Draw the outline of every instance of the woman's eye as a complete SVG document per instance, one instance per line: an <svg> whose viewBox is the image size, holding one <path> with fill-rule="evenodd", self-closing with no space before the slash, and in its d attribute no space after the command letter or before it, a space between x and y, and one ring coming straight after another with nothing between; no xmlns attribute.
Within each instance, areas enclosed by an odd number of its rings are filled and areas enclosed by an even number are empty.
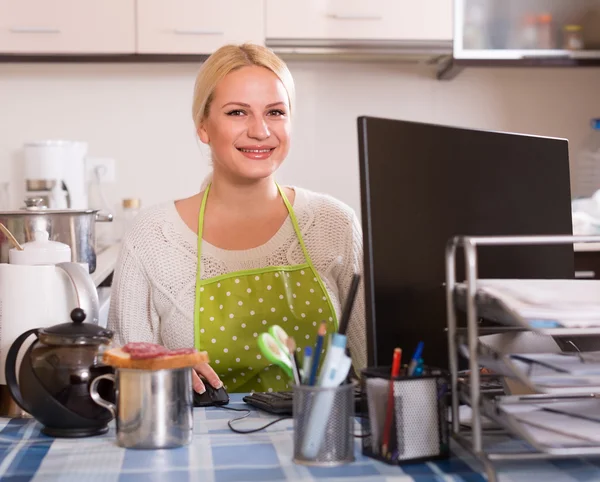
<svg viewBox="0 0 600 482"><path fill-rule="evenodd" d="M285 114L285 112L279 109L277 109L269 111L268 115L280 116L284 116Z"/></svg>
<svg viewBox="0 0 600 482"><path fill-rule="evenodd" d="M244 114L244 111L237 109L235 110L234 110L227 112L227 115L232 116L239 116Z"/></svg>

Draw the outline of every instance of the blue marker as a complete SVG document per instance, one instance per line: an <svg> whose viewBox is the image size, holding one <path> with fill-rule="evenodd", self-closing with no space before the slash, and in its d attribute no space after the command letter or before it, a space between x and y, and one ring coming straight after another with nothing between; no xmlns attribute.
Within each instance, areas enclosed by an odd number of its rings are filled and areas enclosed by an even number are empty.
<svg viewBox="0 0 600 482"><path fill-rule="evenodd" d="M413 376L414 372L415 369L422 354L424 346L424 342L420 341L410 362L408 367L407 374L409 376Z"/></svg>

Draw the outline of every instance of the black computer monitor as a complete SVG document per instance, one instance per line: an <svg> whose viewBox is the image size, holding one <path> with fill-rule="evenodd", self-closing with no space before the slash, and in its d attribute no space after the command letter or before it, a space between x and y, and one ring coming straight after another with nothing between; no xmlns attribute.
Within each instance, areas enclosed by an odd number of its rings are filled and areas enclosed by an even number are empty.
<svg viewBox="0 0 600 482"><path fill-rule="evenodd" d="M446 327L445 274L445 245L454 235L529 235L572 234L568 145L568 140L501 132L494 132L371 117L359 117L358 121L364 254L366 310L369 365L390 365L394 347L403 348L403 361L407 363L419 341L425 341L424 360L426 364L448 368ZM547 278L568 279L574 277L574 257L572 245L557 246L479 247L479 276L487 278Z"/></svg>

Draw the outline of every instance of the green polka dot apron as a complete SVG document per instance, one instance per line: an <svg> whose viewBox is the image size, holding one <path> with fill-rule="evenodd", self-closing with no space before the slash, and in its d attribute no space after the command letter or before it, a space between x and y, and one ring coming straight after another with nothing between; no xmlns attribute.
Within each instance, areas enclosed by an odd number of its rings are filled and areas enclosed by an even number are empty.
<svg viewBox="0 0 600 482"><path fill-rule="evenodd" d="M288 212L305 259L303 264L240 271L207 279L201 279L201 250L205 210L210 188L210 184L205 190L200 209L198 227L198 261L194 315L195 348L209 352L211 365L220 377L228 392L279 391L289 390L293 382L280 367L271 364L260 352L257 341L258 336L272 325L279 325L295 339L298 353L303 352L303 347L315 344L319 323L324 320L327 324L327 333L337 331L337 318L323 281L315 269L305 245L292 207L282 189L277 186ZM326 351L328 341L327 336L323 343Z"/></svg>

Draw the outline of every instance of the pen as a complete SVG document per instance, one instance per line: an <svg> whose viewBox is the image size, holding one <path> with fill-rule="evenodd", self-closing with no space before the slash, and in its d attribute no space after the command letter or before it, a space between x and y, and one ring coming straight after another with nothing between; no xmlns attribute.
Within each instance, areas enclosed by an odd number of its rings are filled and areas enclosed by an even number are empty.
<svg viewBox="0 0 600 482"><path fill-rule="evenodd" d="M394 399L394 380L399 374L402 351L399 347L394 350L388 394L386 417L385 421L382 448L382 453L384 457L386 457L388 448L393 415Z"/></svg>
<svg viewBox="0 0 600 482"><path fill-rule="evenodd" d="M294 381L297 386L301 384L296 353L296 345L295 341L293 337L288 337L286 340L286 346L290 354L290 360L292 364L292 368L294 377Z"/></svg>
<svg viewBox="0 0 600 482"><path fill-rule="evenodd" d="M302 384L308 384L310 373L312 354L312 346L306 346L304 354L302 374Z"/></svg>
<svg viewBox="0 0 600 482"><path fill-rule="evenodd" d="M416 368L418 361L421 357L422 352L424 347L424 342L420 341L410 362L408 368L407 372L407 376L413 376L415 368Z"/></svg>
<svg viewBox="0 0 600 482"><path fill-rule="evenodd" d="M322 321L319 327L315 348L312 358L312 362L309 379L308 381L308 385L315 385L318 368L323 344L324 337L326 333L326 322Z"/></svg>

